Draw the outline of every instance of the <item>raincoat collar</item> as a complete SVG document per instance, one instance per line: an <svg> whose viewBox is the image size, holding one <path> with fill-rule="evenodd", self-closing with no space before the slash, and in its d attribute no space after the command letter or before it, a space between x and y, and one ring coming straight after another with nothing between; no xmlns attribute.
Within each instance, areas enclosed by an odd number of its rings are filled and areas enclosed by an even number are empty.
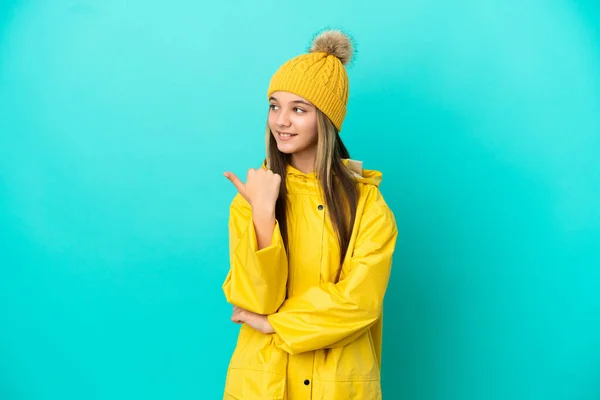
<svg viewBox="0 0 600 400"><path fill-rule="evenodd" d="M341 160L351 172L355 179L359 182L373 185L378 187L380 185L382 178L382 174L380 171L363 169L363 162L358 160L346 159ZM310 181L317 181L316 173L314 171L310 173L305 173L297 169L290 164L287 165L287 176L290 178L297 178L303 182ZM266 169L266 159L262 167Z"/></svg>

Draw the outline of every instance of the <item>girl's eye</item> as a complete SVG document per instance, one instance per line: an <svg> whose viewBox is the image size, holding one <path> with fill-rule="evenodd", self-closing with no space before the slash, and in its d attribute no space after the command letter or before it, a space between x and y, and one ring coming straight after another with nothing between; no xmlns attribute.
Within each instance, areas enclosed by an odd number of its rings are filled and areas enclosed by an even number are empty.
<svg viewBox="0 0 600 400"><path fill-rule="evenodd" d="M272 104L270 104L269 107L271 110L275 110L277 107L276 105Z"/></svg>
<svg viewBox="0 0 600 400"><path fill-rule="evenodd" d="M297 108L294 108L295 111L300 113L304 113L306 111L302 109L295 107Z"/></svg>

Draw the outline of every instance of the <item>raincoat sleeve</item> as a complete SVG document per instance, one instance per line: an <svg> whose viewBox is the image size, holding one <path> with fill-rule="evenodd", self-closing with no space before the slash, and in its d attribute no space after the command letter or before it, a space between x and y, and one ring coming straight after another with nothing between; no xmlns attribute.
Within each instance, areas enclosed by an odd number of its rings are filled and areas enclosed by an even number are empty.
<svg viewBox="0 0 600 400"><path fill-rule="evenodd" d="M257 238L252 217L251 206L238 193L231 204L230 210L229 225L230 269L222 287L227 301L232 304L253 312L266 315L276 312L285 299L288 270L287 257L278 223L276 221L271 243L268 247L258 250Z"/></svg>
<svg viewBox="0 0 600 400"><path fill-rule="evenodd" d="M343 346L356 339L377 321L381 315L384 297L390 274L393 254L397 236L397 228L393 214L387 206L381 206L367 212L363 218L350 262L345 268L342 279L337 283L325 283L313 287L301 294L287 299L277 313L269 315L268 319L275 332L273 336L274 345L291 354L295 354L320 349Z"/></svg>

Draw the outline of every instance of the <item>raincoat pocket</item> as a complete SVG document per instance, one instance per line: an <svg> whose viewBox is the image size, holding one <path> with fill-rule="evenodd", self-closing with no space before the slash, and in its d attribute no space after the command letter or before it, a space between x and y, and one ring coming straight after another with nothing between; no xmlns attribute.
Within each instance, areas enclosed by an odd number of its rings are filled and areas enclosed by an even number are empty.
<svg viewBox="0 0 600 400"><path fill-rule="evenodd" d="M380 384L380 380L333 381L335 382L320 381L315 379L313 389L313 400L381 400L382 396Z"/></svg>
<svg viewBox="0 0 600 400"><path fill-rule="evenodd" d="M229 368L225 389L225 399L248 400L283 400L284 396L286 377L283 375L263 370L240 369L236 368Z"/></svg>
<svg viewBox="0 0 600 400"><path fill-rule="evenodd" d="M265 335L244 324L241 328L236 347L231 359L225 387L225 399L248 400L283 400L285 396L285 391L287 360L287 354L274 346L272 335Z"/></svg>
<svg viewBox="0 0 600 400"><path fill-rule="evenodd" d="M380 371L370 331L367 331L357 339L344 347L329 349L320 354L321 359L316 363L313 390L313 400L378 400L382 398L380 382Z"/></svg>

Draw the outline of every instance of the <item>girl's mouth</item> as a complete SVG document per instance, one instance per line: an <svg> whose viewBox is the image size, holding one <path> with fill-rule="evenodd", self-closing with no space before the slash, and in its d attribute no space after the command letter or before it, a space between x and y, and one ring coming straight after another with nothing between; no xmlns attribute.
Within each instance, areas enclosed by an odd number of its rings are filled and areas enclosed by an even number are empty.
<svg viewBox="0 0 600 400"><path fill-rule="evenodd" d="M289 140L294 137L298 135L296 134L282 132L278 132L278 135L279 139L284 141Z"/></svg>

